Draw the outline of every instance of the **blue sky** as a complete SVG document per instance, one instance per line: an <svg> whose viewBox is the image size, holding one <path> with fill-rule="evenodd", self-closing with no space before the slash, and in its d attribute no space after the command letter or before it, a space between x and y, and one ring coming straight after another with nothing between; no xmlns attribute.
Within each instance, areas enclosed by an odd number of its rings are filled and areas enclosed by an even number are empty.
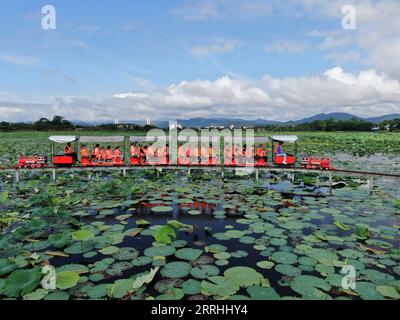
<svg viewBox="0 0 400 320"><path fill-rule="evenodd" d="M112 1L78 0L58 1L15 0L1 3L0 18L0 106L5 120L20 120L61 113L68 117L82 118L88 116L84 109L89 108L93 119L121 118L144 119L150 115L156 118L168 118L198 116L239 116L249 118L298 118L315 112L353 111L361 115L372 115L395 111L399 106L396 93L400 72L400 66L387 65L384 55L376 54L376 45L369 35L384 42L388 57L393 56L399 46L399 35L396 22L389 23L389 31L376 27L381 19L392 19L400 10L397 1L350 0L344 2L340 0L327 4L320 0L290 0L286 2L266 0L222 0L156 1L126 0ZM341 8L344 3L353 3L358 9L362 30L343 30L341 26ZM57 11L57 30L42 30L42 6L52 4ZM346 87L349 96L333 103L329 99L344 91ZM326 96L309 96L315 90L326 92ZM356 86L359 94L355 96L349 85ZM371 19L370 10L378 11ZM242 112L248 105L249 113ZM363 99L370 102L366 108ZM371 90L367 93L366 81ZM375 94L371 103L372 90Z"/></svg>

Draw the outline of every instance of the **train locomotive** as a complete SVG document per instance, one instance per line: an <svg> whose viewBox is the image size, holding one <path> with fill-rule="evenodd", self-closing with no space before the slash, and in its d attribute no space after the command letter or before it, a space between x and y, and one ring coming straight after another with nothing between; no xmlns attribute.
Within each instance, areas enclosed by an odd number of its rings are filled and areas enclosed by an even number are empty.
<svg viewBox="0 0 400 320"><path fill-rule="evenodd" d="M20 169L25 168L36 169L45 168L48 164L48 158L46 155L42 155L28 156L20 155L18 158L18 162L17 167Z"/></svg>

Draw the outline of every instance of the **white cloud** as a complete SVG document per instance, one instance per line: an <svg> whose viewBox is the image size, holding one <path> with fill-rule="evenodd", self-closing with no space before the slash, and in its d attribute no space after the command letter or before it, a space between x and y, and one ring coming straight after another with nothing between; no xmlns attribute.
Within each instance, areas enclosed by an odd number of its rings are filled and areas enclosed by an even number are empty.
<svg viewBox="0 0 400 320"><path fill-rule="evenodd" d="M234 51L236 47L237 43L237 41L233 39L219 39L214 42L208 45L201 46L197 46L190 49L190 53L199 58L205 57L210 55L222 53L226 53Z"/></svg>
<svg viewBox="0 0 400 320"><path fill-rule="evenodd" d="M0 61L4 62L9 63L15 64L21 66L28 66L33 65L36 61L36 59L31 57L24 56L8 55L1 55L0 57Z"/></svg>
<svg viewBox="0 0 400 320"><path fill-rule="evenodd" d="M300 4L305 10L323 18L333 19L337 21L338 30L333 30L331 34L326 34L326 38L322 43L320 47L324 49L333 49L344 46L352 46L357 49L362 50L366 52L368 62L373 68L384 72L388 75L400 80L400 63L398 58L400 55L400 20L400 1L396 0L380 0L376 1L366 0L337 0L333 1L317 0L290 0L296 4ZM354 5L356 9L357 25L356 30L351 31L340 29L342 16L341 11L342 5ZM319 31L314 31L312 35L317 35ZM323 36L323 31L319 33Z"/></svg>
<svg viewBox="0 0 400 320"><path fill-rule="evenodd" d="M264 47L264 50L267 52L291 53L301 53L305 52L308 48L308 44L305 42L298 41L280 40L276 40L269 45Z"/></svg>
<svg viewBox="0 0 400 320"><path fill-rule="evenodd" d="M239 117L249 119L261 118L275 120L293 120L323 112L347 112L362 116L374 116L400 112L400 82L373 70L362 71L358 74L345 73L342 68L337 67L326 71L323 75L300 77L275 78L267 75L257 80L251 80L225 76L213 81L207 80L183 81L179 83L145 92L116 93L112 98L101 101L83 98L56 99L51 103L42 104L0 103L7 112L2 114L1 120L34 120L40 117L51 117L57 113L69 119L94 120L145 120L149 115L153 119L167 119L201 117Z"/></svg>
<svg viewBox="0 0 400 320"><path fill-rule="evenodd" d="M361 57L359 52L354 50L348 50L350 51L340 52L332 52L326 55L326 59L327 58L334 60L337 65L340 65L351 62L359 62L361 61Z"/></svg>

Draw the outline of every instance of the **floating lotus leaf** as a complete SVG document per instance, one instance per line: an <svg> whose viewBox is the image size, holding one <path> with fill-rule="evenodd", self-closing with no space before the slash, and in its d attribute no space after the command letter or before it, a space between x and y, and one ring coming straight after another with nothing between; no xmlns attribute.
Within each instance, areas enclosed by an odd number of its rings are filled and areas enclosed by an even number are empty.
<svg viewBox="0 0 400 320"><path fill-rule="evenodd" d="M133 260L132 263L133 266L141 266L149 264L154 260L150 257L144 256L141 257L138 257Z"/></svg>
<svg viewBox="0 0 400 320"><path fill-rule="evenodd" d="M395 280L395 279L392 275L384 273L380 271L372 269L366 269L359 271L363 274L363 279L373 282L380 285L384 285L391 282Z"/></svg>
<svg viewBox="0 0 400 320"><path fill-rule="evenodd" d="M41 300L50 293L49 292L49 291L45 289L40 288L30 293L23 296L24 301L25 300L29 300L34 301Z"/></svg>
<svg viewBox="0 0 400 320"><path fill-rule="evenodd" d="M188 295L192 295L199 294L201 291L201 282L198 281L193 279L188 279L190 280L185 281L182 286L182 291L183 289L184 294Z"/></svg>
<svg viewBox="0 0 400 320"><path fill-rule="evenodd" d="M121 250L117 247L113 246L110 246L106 247L98 251L104 255L111 255L115 254Z"/></svg>
<svg viewBox="0 0 400 320"><path fill-rule="evenodd" d="M253 244L255 242L255 238L253 237L248 236L244 236L240 238L239 241L240 242L246 244Z"/></svg>
<svg viewBox="0 0 400 320"><path fill-rule="evenodd" d="M218 275L220 271L219 270L217 266L212 265L203 264L190 270L190 273L193 277L201 279L205 279L209 277L209 276L213 276Z"/></svg>
<svg viewBox="0 0 400 320"><path fill-rule="evenodd" d="M220 252L215 254L214 253L214 258L220 260L226 260L230 258L231 256L232 255L226 252Z"/></svg>
<svg viewBox="0 0 400 320"><path fill-rule="evenodd" d="M263 269L270 269L275 265L274 262L266 260L267 261L263 261L257 262L257 266Z"/></svg>
<svg viewBox="0 0 400 320"><path fill-rule="evenodd" d="M11 272L17 268L17 267L16 263L10 260L11 259L1 258L0 261L0 276L2 276Z"/></svg>
<svg viewBox="0 0 400 320"><path fill-rule="evenodd" d="M134 291L133 286L134 279L123 279L115 281L112 285L108 286L107 290L107 294L110 298L121 299L125 296Z"/></svg>
<svg viewBox="0 0 400 320"><path fill-rule="evenodd" d="M108 289L110 286L110 284L99 284L101 285L94 286L90 288L87 292L88 296L92 299L98 299L107 296Z"/></svg>
<svg viewBox="0 0 400 320"><path fill-rule="evenodd" d="M344 257L351 258L360 258L364 256L365 255L361 252L356 250L350 249L344 249L339 251L338 250L338 254Z"/></svg>
<svg viewBox="0 0 400 320"><path fill-rule="evenodd" d="M176 237L176 233L175 228L169 225L165 225L157 229L154 235L155 240L159 243L171 244L174 238L175 239Z"/></svg>
<svg viewBox="0 0 400 320"><path fill-rule="evenodd" d="M89 269L87 266L79 264L67 264L57 268L57 272L70 271L77 272L75 273L81 274L86 273L90 270Z"/></svg>
<svg viewBox="0 0 400 320"><path fill-rule="evenodd" d="M239 266L241 267L233 267L228 269L224 272L224 276L228 279L229 279L241 287L247 287L260 284L263 279L263 276L255 270L249 267L243 267Z"/></svg>
<svg viewBox="0 0 400 320"><path fill-rule="evenodd" d="M53 292L47 295L44 299L45 300L58 301L69 300L70 296L68 292L62 291L56 291L58 292Z"/></svg>
<svg viewBox="0 0 400 320"><path fill-rule="evenodd" d="M115 213L115 211L111 209L104 209L106 210L101 210L99 213L99 215L104 216L114 215Z"/></svg>
<svg viewBox="0 0 400 320"><path fill-rule="evenodd" d="M172 262L167 264L163 267L161 271L161 275L166 278L182 278L187 276L190 272L192 268L191 267L188 263L184 262Z"/></svg>
<svg viewBox="0 0 400 320"><path fill-rule="evenodd" d="M104 280L105 276L101 273L94 273L89 276L89 280L93 282L96 282Z"/></svg>
<svg viewBox="0 0 400 320"><path fill-rule="evenodd" d="M152 258L156 256L164 256L164 257L172 255L176 252L176 249L175 248L171 246L166 245L164 246L152 247L145 249L144 254L145 256L152 257Z"/></svg>
<svg viewBox="0 0 400 320"><path fill-rule="evenodd" d="M136 224L140 226L146 226L151 224L150 222L144 219L138 219L137 221L136 219Z"/></svg>
<svg viewBox="0 0 400 320"><path fill-rule="evenodd" d="M309 266L313 266L317 264L317 261L314 259L313 258L304 256L305 257L300 257L298 260L299 263L303 265Z"/></svg>
<svg viewBox="0 0 400 320"><path fill-rule="evenodd" d="M181 279L164 279L159 281L154 285L154 289L158 292L161 293L165 293L168 289L176 287L181 288L184 281Z"/></svg>
<svg viewBox="0 0 400 320"><path fill-rule="evenodd" d="M108 268L111 264L115 262L115 259L111 258L106 258L104 259L103 259L94 263L93 268L89 271L92 273L102 272L108 269Z"/></svg>
<svg viewBox="0 0 400 320"><path fill-rule="evenodd" d="M253 300L278 300L280 297L272 287L265 287L257 285L256 286L252 286L247 288L247 291L250 295Z"/></svg>
<svg viewBox="0 0 400 320"><path fill-rule="evenodd" d="M360 281L357 281L355 290L354 291L364 300L383 300L384 298L377 290L377 285L373 283Z"/></svg>
<svg viewBox="0 0 400 320"><path fill-rule="evenodd" d="M272 254L272 259L276 262L282 264L295 264L297 261L297 256L294 254L290 252L282 251L277 251Z"/></svg>
<svg viewBox="0 0 400 320"><path fill-rule="evenodd" d="M279 264L275 266L275 271L276 271L282 274L293 277L295 276L299 276L301 274L301 270L291 265L285 264Z"/></svg>
<svg viewBox="0 0 400 320"><path fill-rule="evenodd" d="M148 284L152 282L159 269L159 267L154 267L156 268L152 269L147 273L143 275L137 276L134 281L132 285L132 287L136 290L140 288L145 284Z"/></svg>
<svg viewBox="0 0 400 320"><path fill-rule="evenodd" d="M216 260L215 263L217 266L224 266L229 264L229 261L227 260Z"/></svg>
<svg viewBox="0 0 400 320"><path fill-rule="evenodd" d="M173 211L173 207L169 206L156 206L152 208L151 207L151 211L158 213L164 213L171 212Z"/></svg>
<svg viewBox="0 0 400 320"><path fill-rule="evenodd" d="M182 248L184 249L180 249L175 252L175 256L180 259L191 261L195 260L200 257L200 256L203 252L202 250L189 248Z"/></svg>
<svg viewBox="0 0 400 320"><path fill-rule="evenodd" d="M77 272L69 271L63 271L61 272L57 272L56 277L56 285L58 289L63 290L71 288L77 285L78 282L80 278L79 274Z"/></svg>
<svg viewBox="0 0 400 320"><path fill-rule="evenodd" d="M320 290L328 291L331 289L331 285L327 281L323 279L308 275L299 275L293 279L290 283L290 288L304 297L302 298L321 299L325 299L329 297L326 293Z"/></svg>
<svg viewBox="0 0 400 320"><path fill-rule="evenodd" d="M287 244L287 240L278 238L273 238L270 240L270 244L276 246L283 246Z"/></svg>
<svg viewBox="0 0 400 320"><path fill-rule="evenodd" d="M113 258L117 260L126 261L136 259L139 255L139 253L137 249L130 247L122 247L124 248L120 248L120 250L112 255Z"/></svg>
<svg viewBox="0 0 400 320"><path fill-rule="evenodd" d="M240 238L245 235L242 231L238 230L230 230L225 232L226 237L236 239Z"/></svg>
<svg viewBox="0 0 400 320"><path fill-rule="evenodd" d="M231 256L235 258L241 258L249 256L247 255L249 254L245 251L243 250L237 250L233 252L231 252Z"/></svg>
<svg viewBox="0 0 400 320"><path fill-rule="evenodd" d="M48 240L51 245L58 249L62 248L69 244L71 242L71 238L69 234L67 233L63 233L59 234L53 234L49 236Z"/></svg>
<svg viewBox="0 0 400 320"><path fill-rule="evenodd" d="M216 233L212 235L214 236L214 238L218 239L216 240L220 240L222 241L232 239L229 237L224 233Z"/></svg>
<svg viewBox="0 0 400 320"><path fill-rule="evenodd" d="M2 289L2 293L8 297L14 297L23 296L32 292L37 286L40 282L41 278L41 272L39 268L35 268L33 269L17 270L12 272L7 278Z"/></svg>
<svg viewBox="0 0 400 320"><path fill-rule="evenodd" d="M181 300L184 296L184 292L182 289L178 288L170 288L163 294L157 297L156 300Z"/></svg>
<svg viewBox="0 0 400 320"><path fill-rule="evenodd" d="M201 293L207 296L224 297L228 297L237 293L240 289L239 285L228 278L219 276L213 276L201 282Z"/></svg>
<svg viewBox="0 0 400 320"><path fill-rule="evenodd" d="M132 264L131 263L126 261L121 261L123 262L118 262L113 264L107 268L106 273L108 275L112 277L115 276L120 276L124 273L123 272L132 268Z"/></svg>
<svg viewBox="0 0 400 320"><path fill-rule="evenodd" d="M203 213L201 211L197 210L191 210L187 212L191 215L200 215Z"/></svg>
<svg viewBox="0 0 400 320"><path fill-rule="evenodd" d="M186 246L187 245L187 241L185 240L176 240L174 241L170 244L170 245L176 248L182 248Z"/></svg>
<svg viewBox="0 0 400 320"><path fill-rule="evenodd" d="M86 241L94 238L94 235L92 231L88 230L87 230L81 229L83 230L79 230L72 233L72 235L75 240L82 241Z"/></svg>
<svg viewBox="0 0 400 320"><path fill-rule="evenodd" d="M205 246L205 251L211 253L215 253L222 252L227 250L227 247L219 244L213 244L211 245L210 245L206 247Z"/></svg>

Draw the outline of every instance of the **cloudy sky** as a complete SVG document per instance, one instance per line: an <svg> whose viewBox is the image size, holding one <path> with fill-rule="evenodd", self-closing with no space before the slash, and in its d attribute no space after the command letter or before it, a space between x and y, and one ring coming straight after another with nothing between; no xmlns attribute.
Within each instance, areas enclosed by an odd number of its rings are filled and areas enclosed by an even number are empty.
<svg viewBox="0 0 400 320"><path fill-rule="evenodd" d="M396 0L171 0L121 0L117 1L77 0L15 0L0 2L0 121L24 121L57 115L76 120L142 120L148 118L159 120L198 117L238 117L249 119L295 120L322 112L347 112L362 116L373 116L400 112L400 1ZM42 29L42 7L50 2L56 9L56 30ZM351 4L356 10L356 30L347 30L342 27L342 7Z"/></svg>

